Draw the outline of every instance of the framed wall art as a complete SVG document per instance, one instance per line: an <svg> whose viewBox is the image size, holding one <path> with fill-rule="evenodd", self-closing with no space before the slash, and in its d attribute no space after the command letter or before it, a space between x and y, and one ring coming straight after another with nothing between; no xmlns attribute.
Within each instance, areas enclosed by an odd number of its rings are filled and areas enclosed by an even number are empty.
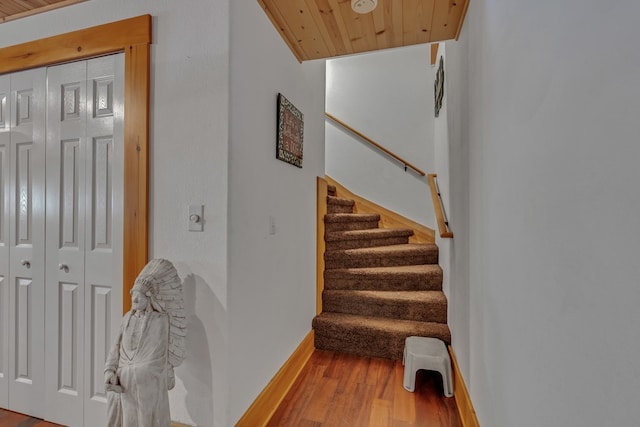
<svg viewBox="0 0 640 427"><path fill-rule="evenodd" d="M442 106L443 97L444 93L444 67L443 58L441 55L438 69L436 73L436 79L434 83L435 117L439 117L439 113Z"/></svg>
<svg viewBox="0 0 640 427"><path fill-rule="evenodd" d="M277 137L276 158L293 165L302 168L304 127L303 114L285 97L279 93L277 100Z"/></svg>

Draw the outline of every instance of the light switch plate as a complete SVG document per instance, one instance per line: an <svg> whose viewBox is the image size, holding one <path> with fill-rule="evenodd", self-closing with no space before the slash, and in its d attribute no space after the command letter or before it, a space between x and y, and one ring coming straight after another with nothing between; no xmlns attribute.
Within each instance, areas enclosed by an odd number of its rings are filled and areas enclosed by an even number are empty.
<svg viewBox="0 0 640 427"><path fill-rule="evenodd" d="M189 205L189 215L188 219L189 231L199 232L203 232L204 223L204 219L203 215L204 205Z"/></svg>

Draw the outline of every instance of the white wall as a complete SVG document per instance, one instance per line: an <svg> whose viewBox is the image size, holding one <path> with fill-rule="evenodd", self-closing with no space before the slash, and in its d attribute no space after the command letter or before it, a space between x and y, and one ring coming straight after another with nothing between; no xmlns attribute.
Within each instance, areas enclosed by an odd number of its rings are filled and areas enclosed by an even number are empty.
<svg viewBox="0 0 640 427"><path fill-rule="evenodd" d="M452 332L452 343L457 359L458 364L465 378L469 377L469 343L470 339L468 269L468 195L466 189L468 185L468 162L465 147L461 142L460 124L467 122L463 114L467 111L454 110L450 112L448 105L459 106L464 100L462 90L465 86L459 82L466 81L466 69L460 56L461 48L455 49L448 55L445 43L440 43L436 67L434 67L434 79L441 56L443 60L445 73L445 86L443 102L439 117L434 120L435 168L444 207L449 223L449 227L454 234L454 239L442 239L436 232L436 242L439 247L440 263L444 271L443 287L448 299L448 323ZM455 67L449 67L448 56L452 56Z"/></svg>
<svg viewBox="0 0 640 427"><path fill-rule="evenodd" d="M433 172L435 168L433 134L433 78L428 45L420 45L327 60L326 108L328 112L427 173ZM426 178L404 170L401 164L375 150L332 121L326 120L326 173L357 194L427 226L434 227L435 223L433 209Z"/></svg>
<svg viewBox="0 0 640 427"><path fill-rule="evenodd" d="M230 351L230 425L234 424L268 383L311 329L311 321L315 313L316 177L324 174L324 60L299 64L256 1L232 1L231 10L231 129L229 173L229 303L231 344ZM279 91L304 113L304 153L302 170L275 158L276 118L276 98ZM270 216L275 219L276 233L270 234Z"/></svg>
<svg viewBox="0 0 640 427"><path fill-rule="evenodd" d="M151 97L150 198L150 256L165 257L175 262L185 282L186 301L189 317L189 328L187 360L177 371L177 386L170 394L172 416L174 420L206 426L227 426L227 343L228 339L227 310L227 195L229 48L229 0L194 0L187 9L181 2L165 0L102 0L87 2L0 25L0 47L6 46L144 14L153 14L152 79ZM205 204L205 232L189 233L187 229L187 205L192 204Z"/></svg>
<svg viewBox="0 0 640 427"><path fill-rule="evenodd" d="M449 99L450 139L460 144L450 152L452 194L465 194L465 198L452 198L452 214L468 208L469 262L457 265L469 278L467 282L451 282L469 297L469 368L465 377L482 426L636 426L640 415L637 397L640 386L640 296L638 255L640 251L640 169L637 164L640 157L640 56L637 49L636 21L640 13L640 3L630 0L608 3L597 1L533 2L522 0L478 0L471 2L459 43L447 44L447 70L459 70L446 77L464 93L460 98ZM453 176L464 175L468 167L468 181L453 180ZM455 252L463 262L465 255L459 246Z"/></svg>

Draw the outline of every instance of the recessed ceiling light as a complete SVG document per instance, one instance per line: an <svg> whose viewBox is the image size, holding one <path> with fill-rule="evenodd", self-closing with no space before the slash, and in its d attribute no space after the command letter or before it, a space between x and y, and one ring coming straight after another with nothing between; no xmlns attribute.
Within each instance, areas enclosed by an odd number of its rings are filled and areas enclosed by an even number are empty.
<svg viewBox="0 0 640 427"><path fill-rule="evenodd" d="M351 0L351 7L356 13L363 14L369 13L375 9L377 5L377 0Z"/></svg>

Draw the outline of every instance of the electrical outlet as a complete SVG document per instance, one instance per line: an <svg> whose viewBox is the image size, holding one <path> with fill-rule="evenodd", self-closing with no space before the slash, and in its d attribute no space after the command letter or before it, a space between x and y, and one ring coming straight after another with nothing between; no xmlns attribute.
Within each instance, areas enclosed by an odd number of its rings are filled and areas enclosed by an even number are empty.
<svg viewBox="0 0 640 427"><path fill-rule="evenodd" d="M269 234L271 235L275 235L277 231L275 216L269 216Z"/></svg>

